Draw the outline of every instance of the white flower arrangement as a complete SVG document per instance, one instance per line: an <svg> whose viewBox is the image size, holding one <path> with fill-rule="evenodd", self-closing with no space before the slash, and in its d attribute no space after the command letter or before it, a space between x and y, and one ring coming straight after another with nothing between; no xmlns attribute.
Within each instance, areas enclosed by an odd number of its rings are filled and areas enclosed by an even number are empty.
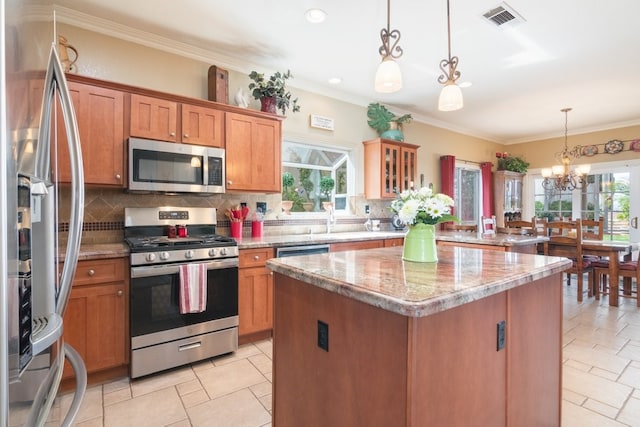
<svg viewBox="0 0 640 427"><path fill-rule="evenodd" d="M391 210L398 214L399 219L406 224L411 226L419 223L426 224L437 224L443 222L458 221L457 217L451 215L451 208L454 204L454 200L447 195L440 193L434 194L430 188L423 187L418 190L406 190L400 193L397 198L391 204Z"/></svg>

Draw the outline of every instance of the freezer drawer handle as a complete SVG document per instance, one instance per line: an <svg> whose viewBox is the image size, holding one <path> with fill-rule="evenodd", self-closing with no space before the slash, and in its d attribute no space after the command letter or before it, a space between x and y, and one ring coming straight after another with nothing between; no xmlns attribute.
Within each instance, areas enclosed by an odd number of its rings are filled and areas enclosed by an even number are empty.
<svg viewBox="0 0 640 427"><path fill-rule="evenodd" d="M199 347L203 344L201 343L203 342L199 341L198 342L187 344L179 346L179 351L184 351L194 349Z"/></svg>

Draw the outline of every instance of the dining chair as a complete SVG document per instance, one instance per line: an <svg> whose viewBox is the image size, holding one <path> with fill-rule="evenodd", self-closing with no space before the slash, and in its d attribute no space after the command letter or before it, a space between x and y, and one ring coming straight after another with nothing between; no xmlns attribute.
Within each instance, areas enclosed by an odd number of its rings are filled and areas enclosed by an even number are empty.
<svg viewBox="0 0 640 427"><path fill-rule="evenodd" d="M548 220L546 217L540 218L538 218L534 216L532 219L531 223L533 224L532 226L535 230L536 231L536 235L541 236L547 237L549 233L548 232Z"/></svg>
<svg viewBox="0 0 640 427"><path fill-rule="evenodd" d="M485 234L495 234L497 225L495 214L490 217L481 216L482 233Z"/></svg>
<svg viewBox="0 0 640 427"><path fill-rule="evenodd" d="M450 231L478 232L478 228L476 224L460 224L454 223L448 222L450 223L444 223L444 229Z"/></svg>
<svg viewBox="0 0 640 427"><path fill-rule="evenodd" d="M548 228L550 233L549 240L543 244L544 254L550 256L560 256L569 258L573 261L572 266L565 271L568 285L572 274L577 274L577 299L580 303L583 299L583 277L586 272L588 275L587 297L593 296L594 284L594 271L590 261L585 259L582 253L582 235L581 220L576 221L553 221L548 223Z"/></svg>
<svg viewBox="0 0 640 427"><path fill-rule="evenodd" d="M617 294L621 297L632 298L636 298L637 307L640 307L640 295L638 292L638 285L640 282L640 261L637 259L628 261L620 262L618 272L619 276L623 278L623 286L619 288L620 292ZM609 295L610 289L607 285L609 272L608 263L598 261L593 263L594 267L594 289L595 299L599 300L601 295ZM632 286L635 278L635 290Z"/></svg>
<svg viewBox="0 0 640 427"><path fill-rule="evenodd" d="M535 236L535 229L528 227L510 227L497 227L497 234L521 235L526 236Z"/></svg>
<svg viewBox="0 0 640 427"><path fill-rule="evenodd" d="M519 220L512 220L510 221L505 221L505 227L510 228L529 228L533 229L535 224L531 221Z"/></svg>
<svg viewBox="0 0 640 427"><path fill-rule="evenodd" d="M598 220L594 220L582 219L581 223L582 227L582 231L583 239L590 240L602 240L604 235L604 217L600 216Z"/></svg>

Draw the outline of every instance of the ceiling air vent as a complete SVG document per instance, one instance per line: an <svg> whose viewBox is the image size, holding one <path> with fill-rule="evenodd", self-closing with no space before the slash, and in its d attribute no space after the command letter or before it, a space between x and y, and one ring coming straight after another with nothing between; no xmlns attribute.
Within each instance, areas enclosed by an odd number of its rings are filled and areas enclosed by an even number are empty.
<svg viewBox="0 0 640 427"><path fill-rule="evenodd" d="M524 18L508 5L503 2L494 8L483 14L486 19L494 24L499 27L504 26L511 26L519 24L525 22Z"/></svg>

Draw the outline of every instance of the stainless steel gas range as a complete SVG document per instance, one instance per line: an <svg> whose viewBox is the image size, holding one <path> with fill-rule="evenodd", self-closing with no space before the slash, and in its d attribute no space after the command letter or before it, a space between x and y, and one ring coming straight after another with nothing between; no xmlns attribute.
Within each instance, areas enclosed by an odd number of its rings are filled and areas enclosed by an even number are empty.
<svg viewBox="0 0 640 427"><path fill-rule="evenodd" d="M125 208L125 239L130 248L131 279L130 292L131 378L135 378L207 358L235 351L238 346L238 247L234 239L216 234L216 210L212 208L162 207L158 208ZM186 312L181 309L181 300L186 292L194 292L189 286L194 281L185 283L187 271L197 271L202 273L194 284L201 286L195 292L201 298L198 312Z"/></svg>

